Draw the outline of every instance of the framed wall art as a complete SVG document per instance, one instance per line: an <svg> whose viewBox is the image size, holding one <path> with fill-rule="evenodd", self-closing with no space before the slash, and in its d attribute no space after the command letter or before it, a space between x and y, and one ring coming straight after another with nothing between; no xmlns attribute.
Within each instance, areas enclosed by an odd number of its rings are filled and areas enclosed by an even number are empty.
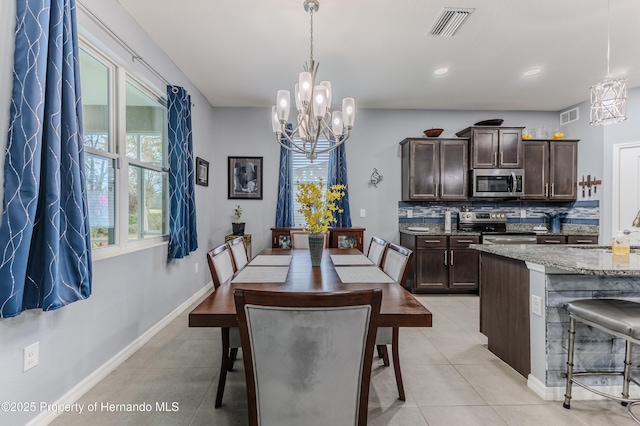
<svg viewBox="0 0 640 426"><path fill-rule="evenodd" d="M263 157L228 157L228 199L263 199Z"/></svg>
<svg viewBox="0 0 640 426"><path fill-rule="evenodd" d="M196 184L206 186L208 186L209 166L209 162L204 160L200 157L196 157Z"/></svg>

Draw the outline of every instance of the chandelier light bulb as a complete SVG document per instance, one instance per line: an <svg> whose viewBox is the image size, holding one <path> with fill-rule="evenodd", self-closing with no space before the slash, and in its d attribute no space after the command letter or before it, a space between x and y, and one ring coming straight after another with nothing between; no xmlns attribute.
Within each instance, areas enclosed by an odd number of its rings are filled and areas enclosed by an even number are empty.
<svg viewBox="0 0 640 426"><path fill-rule="evenodd" d="M317 85L314 89L314 99L313 106L314 114L318 119L322 118L325 114L327 110L327 91L326 87L321 85Z"/></svg>
<svg viewBox="0 0 640 426"><path fill-rule="evenodd" d="M272 124L272 128L274 133L279 133L280 131L280 123L278 117L278 116L275 104L273 107L272 105L272 112L271 116L272 120L271 119Z"/></svg>
<svg viewBox="0 0 640 426"><path fill-rule="evenodd" d="M342 112L344 125L347 129L351 129L353 127L355 120L355 102L354 98L344 98L342 105Z"/></svg>
<svg viewBox="0 0 640 426"><path fill-rule="evenodd" d="M340 111L334 111L332 115L332 129L335 135L338 136L342 136L343 132L343 123L342 112Z"/></svg>
<svg viewBox="0 0 640 426"><path fill-rule="evenodd" d="M285 123L288 119L290 110L290 92L287 90L279 90L277 93L277 99L276 103L278 118L281 123Z"/></svg>
<svg viewBox="0 0 640 426"><path fill-rule="evenodd" d="M295 89L294 94L296 105L298 111L301 111L303 107L302 101L300 97L299 87L299 83L296 83L295 85Z"/></svg>
<svg viewBox="0 0 640 426"><path fill-rule="evenodd" d="M311 73L307 72L302 72L299 76L299 88L300 98L302 102L310 102L312 93L313 83L313 79Z"/></svg>

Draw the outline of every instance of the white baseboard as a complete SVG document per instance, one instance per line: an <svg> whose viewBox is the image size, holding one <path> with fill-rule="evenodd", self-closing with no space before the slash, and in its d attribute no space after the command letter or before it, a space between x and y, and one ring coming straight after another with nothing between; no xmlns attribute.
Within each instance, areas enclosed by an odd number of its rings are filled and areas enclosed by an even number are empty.
<svg viewBox="0 0 640 426"><path fill-rule="evenodd" d="M557 387L548 387L533 375L529 374L527 384L528 387L544 400L549 401L564 401L564 395L566 390L565 386ZM574 384L572 387L572 400L604 400L605 398ZM593 386L593 388L601 392L613 395L620 395L622 387L619 385L617 386ZM630 394L634 394L638 387L632 383L630 389Z"/></svg>
<svg viewBox="0 0 640 426"><path fill-rule="evenodd" d="M162 319L113 357L88 376L55 402L53 404L57 406L74 403L126 360L173 320L192 305L206 296L213 286L213 282L209 282L208 284ZM59 414L52 411L44 411L25 425L27 426L43 426L47 425L55 419Z"/></svg>

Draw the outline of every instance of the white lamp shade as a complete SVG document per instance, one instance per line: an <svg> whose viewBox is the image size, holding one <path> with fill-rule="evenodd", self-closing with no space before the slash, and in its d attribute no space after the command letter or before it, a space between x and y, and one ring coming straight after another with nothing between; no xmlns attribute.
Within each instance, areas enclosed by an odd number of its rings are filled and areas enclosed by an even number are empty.
<svg viewBox="0 0 640 426"><path fill-rule="evenodd" d="M332 114L332 129L335 136L341 136L343 133L343 121L342 112L340 111L334 111Z"/></svg>
<svg viewBox="0 0 640 426"><path fill-rule="evenodd" d="M299 76L299 88L300 98L302 102L310 102L312 94L313 88L313 82L312 78L311 73L307 72L302 72Z"/></svg>
<svg viewBox="0 0 640 426"><path fill-rule="evenodd" d="M280 122L285 122L288 120L290 109L290 92L287 90L279 90L277 93L276 107L277 109L277 115Z"/></svg>
<svg viewBox="0 0 640 426"><path fill-rule="evenodd" d="M300 111L302 110L302 102L300 96L299 87L299 83L296 83L295 86L295 94L294 94L297 110Z"/></svg>
<svg viewBox="0 0 640 426"><path fill-rule="evenodd" d="M327 88L327 108L330 109L331 107L332 96L331 83L328 81L323 81L319 84Z"/></svg>
<svg viewBox="0 0 640 426"><path fill-rule="evenodd" d="M303 120L299 119L299 123L298 132L300 137L303 141L306 140L306 139L308 135L307 127L307 123Z"/></svg>
<svg viewBox="0 0 640 426"><path fill-rule="evenodd" d="M276 105L272 106L271 118L272 128L274 133L278 133L279 132L281 127L278 118L277 110L276 109Z"/></svg>
<svg viewBox="0 0 640 426"><path fill-rule="evenodd" d="M349 129L353 127L355 120L355 100L352 98L344 98L342 104L342 111L344 126Z"/></svg>
<svg viewBox="0 0 640 426"><path fill-rule="evenodd" d="M327 108L327 91L326 87L321 85L314 86L313 95L313 110L314 114L317 118L321 118L325 115Z"/></svg>

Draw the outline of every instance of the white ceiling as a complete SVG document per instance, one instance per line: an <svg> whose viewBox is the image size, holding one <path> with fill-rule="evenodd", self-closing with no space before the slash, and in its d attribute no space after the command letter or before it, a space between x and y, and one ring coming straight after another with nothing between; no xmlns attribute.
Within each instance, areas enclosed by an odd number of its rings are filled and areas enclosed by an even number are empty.
<svg viewBox="0 0 640 426"><path fill-rule="evenodd" d="M603 80L607 73L607 0L320 0L320 9L314 16L314 59L320 63L318 78L332 82L334 106L344 97L354 97L359 108L505 110L533 110L558 111L588 99L590 86ZM274 104L277 89L293 90L303 64L309 60L309 14L303 10L303 0L118 0L207 98L213 106L244 107L266 107ZM640 0L611 0L610 72L623 72L630 88L640 86ZM453 38L426 36L443 7L476 8ZM523 72L534 67L543 69L537 76L525 77ZM434 69L447 66L450 70L446 75L434 75Z"/></svg>

